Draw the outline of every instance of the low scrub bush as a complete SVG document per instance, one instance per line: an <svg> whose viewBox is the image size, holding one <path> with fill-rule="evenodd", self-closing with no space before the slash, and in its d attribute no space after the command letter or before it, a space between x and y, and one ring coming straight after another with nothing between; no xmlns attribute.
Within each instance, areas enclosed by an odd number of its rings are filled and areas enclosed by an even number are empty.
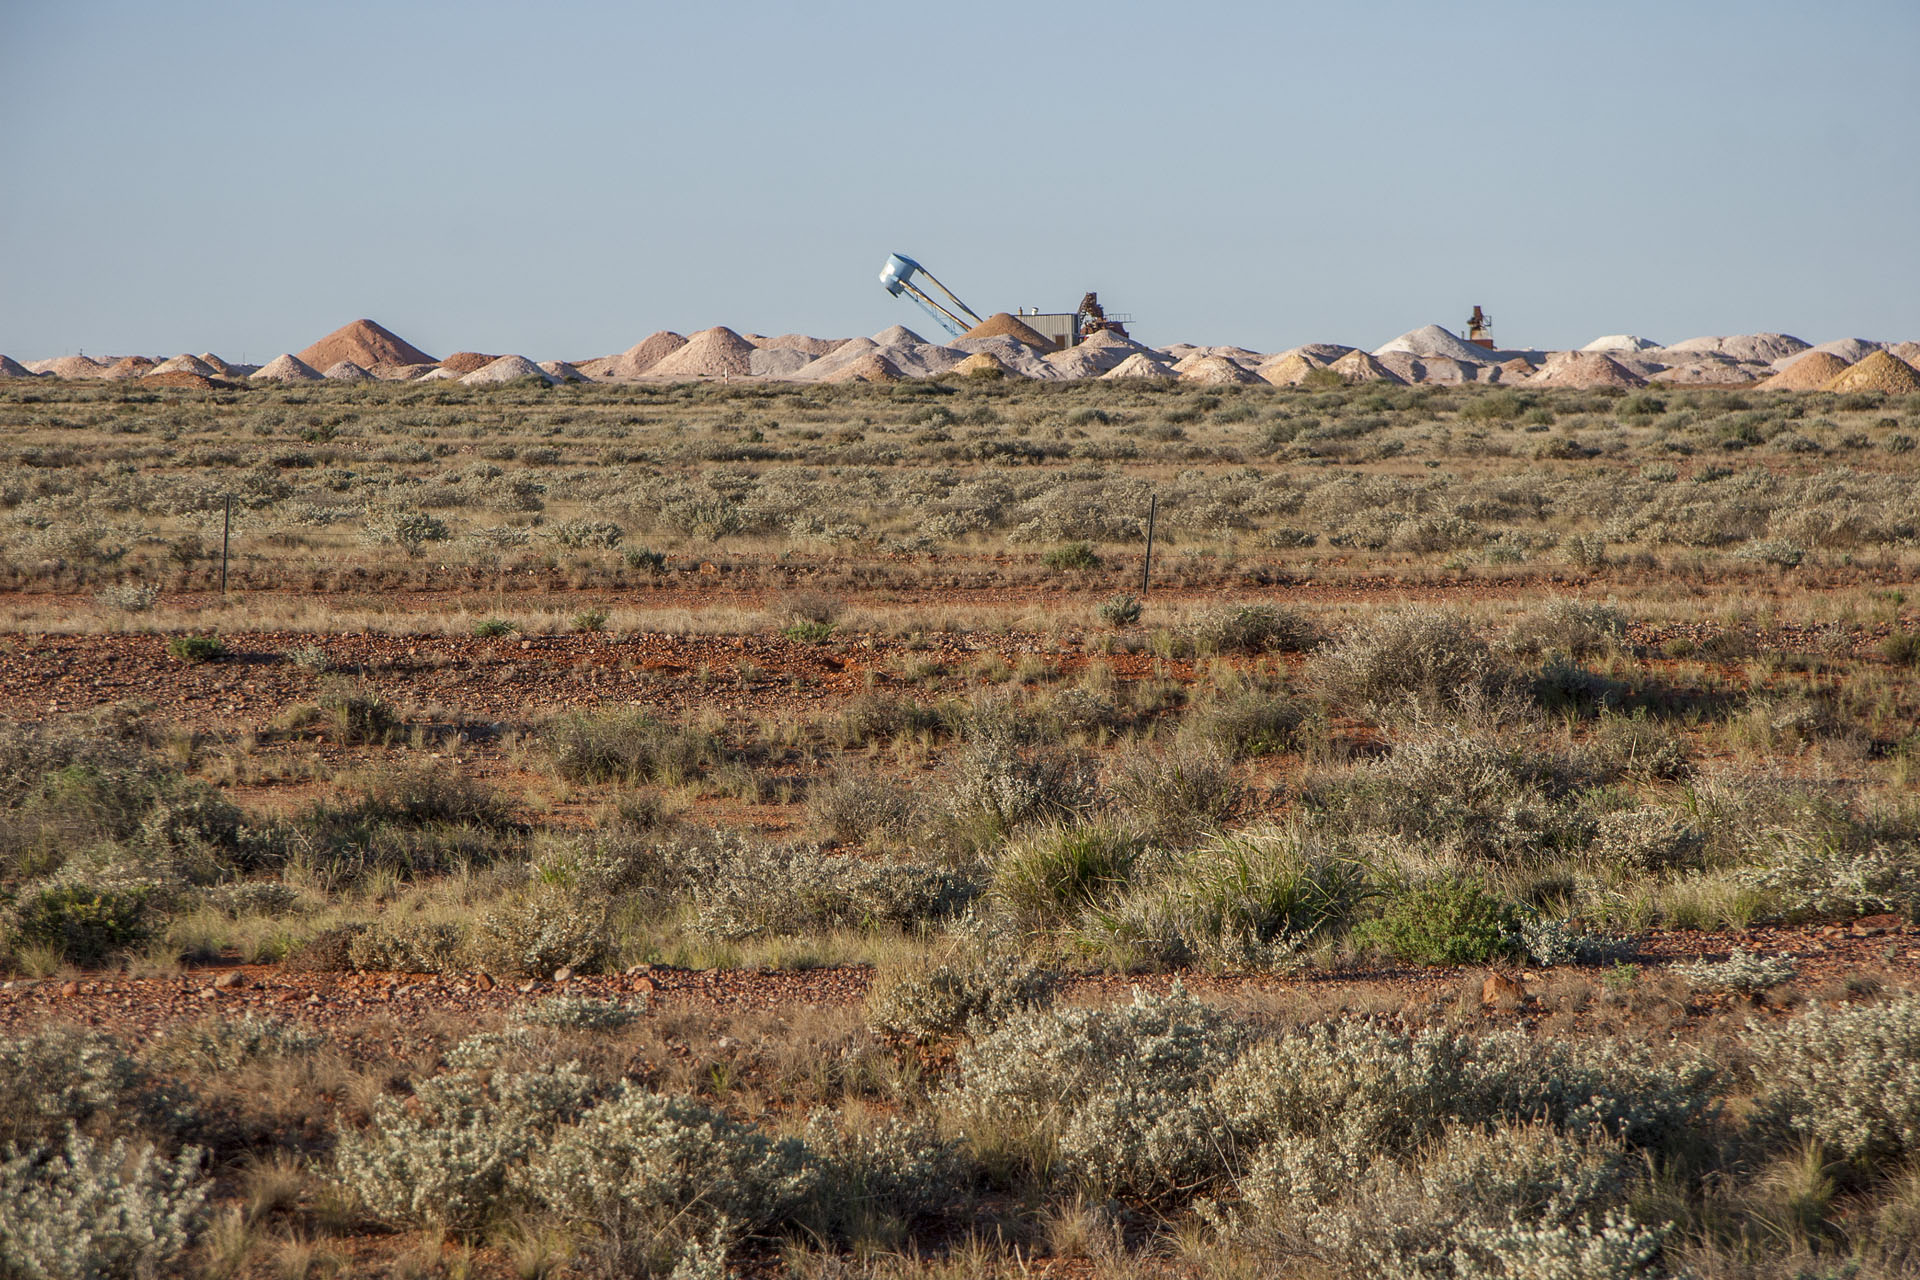
<svg viewBox="0 0 1920 1280"><path fill-rule="evenodd" d="M1357 707L1386 707L1410 701L1429 708L1456 708L1501 686L1505 675L1486 644L1460 616L1441 610L1416 607L1386 613L1348 628L1317 652L1309 668L1310 677L1331 701Z"/></svg>
<svg viewBox="0 0 1920 1280"><path fill-rule="evenodd" d="M961 1050L953 1079L937 1099L941 1110L988 1169L1009 1180L1046 1183L1060 1178L1098 1193L1143 1198L1180 1197L1214 1184L1225 1168L1207 1086L1236 1060L1248 1040L1245 1028L1177 988L1167 996L1136 995L1129 1005L1023 1011Z"/></svg>
<svg viewBox="0 0 1920 1280"><path fill-rule="evenodd" d="M1218 968L1251 969L1285 967L1309 941L1346 921L1371 892L1365 865L1347 853L1327 848L1311 829L1292 827L1238 831L1212 839L1153 871L1151 877L1116 902L1090 914L1082 935L1105 946L1118 945L1137 958L1168 966L1201 965Z"/></svg>
<svg viewBox="0 0 1920 1280"><path fill-rule="evenodd" d="M184 1029L166 1038L154 1051L159 1060L176 1069L197 1073L229 1072L251 1063L303 1056L314 1052L324 1041L323 1034L290 1020L248 1012L233 1018L216 1018Z"/></svg>
<svg viewBox="0 0 1920 1280"><path fill-rule="evenodd" d="M696 908L694 931L729 940L841 928L900 931L940 922L960 912L980 894L981 886L970 876L928 863L872 860L850 855L827 854L805 846L772 846L731 835L691 851L685 883Z"/></svg>
<svg viewBox="0 0 1920 1280"><path fill-rule="evenodd" d="M610 709L590 712L575 712L557 717L546 727L545 740L557 773L566 780L585 783L603 783L676 785L701 775L723 759L719 742L710 735L665 723L640 710Z"/></svg>
<svg viewBox="0 0 1920 1280"><path fill-rule="evenodd" d="M563 967L581 973L596 972L606 961L613 945L606 898L577 886L536 881L488 906L475 920L465 945L465 953L475 967L491 974L546 978Z"/></svg>
<svg viewBox="0 0 1920 1280"><path fill-rule="evenodd" d="M1780 1139L1818 1141L1834 1158L1889 1165L1920 1153L1920 1000L1907 997L1885 1004L1844 1007L1813 1005L1803 1014L1778 1024L1751 1027L1745 1041L1754 1058L1754 1077L1761 1090L1753 1123Z"/></svg>
<svg viewBox="0 0 1920 1280"><path fill-rule="evenodd" d="M877 774L840 772L809 788L806 807L811 828L821 838L834 842L903 841L919 826L922 817L920 798L909 785Z"/></svg>
<svg viewBox="0 0 1920 1280"><path fill-rule="evenodd" d="M130 1147L123 1139L101 1144L76 1131L69 1132L62 1147L0 1153L0 1275L36 1280L68 1277L113 1280L172 1274L202 1224L209 1185L201 1172L203 1151L189 1146L169 1161L149 1145Z"/></svg>
<svg viewBox="0 0 1920 1280"><path fill-rule="evenodd" d="M1614 606L1571 599L1559 599L1517 621L1506 632L1504 646L1517 653L1534 656L1558 651L1577 659L1601 653L1624 640L1627 628L1627 616Z"/></svg>
<svg viewBox="0 0 1920 1280"><path fill-rule="evenodd" d="M1694 987L1754 995L1791 980L1798 973L1795 964L1787 957L1767 957L1736 948L1726 961L1683 963L1671 965L1671 972Z"/></svg>
<svg viewBox="0 0 1920 1280"><path fill-rule="evenodd" d="M514 1015L514 1020L526 1024L564 1030L603 1032L623 1030L647 1014L648 1002L644 996L623 1000L611 1000L585 996L556 995L520 1009Z"/></svg>
<svg viewBox="0 0 1920 1280"><path fill-rule="evenodd" d="M380 1219L399 1225L431 1225L472 1239L504 1218L516 1202L511 1183L533 1151L551 1142L555 1130L581 1116L598 1092L592 1079L571 1065L525 1072L459 1071L416 1081L409 1100L384 1095L375 1101L367 1129L342 1134L336 1149L335 1173L342 1186Z"/></svg>
<svg viewBox="0 0 1920 1280"><path fill-rule="evenodd" d="M882 1034L927 1043L968 1031L978 1035L1019 1012L1051 1004L1057 983L1056 975L1031 964L1009 945L986 947L969 944L938 960L916 959L905 964L879 968L864 1003L866 1024Z"/></svg>
<svg viewBox="0 0 1920 1280"><path fill-rule="evenodd" d="M1314 737L1323 720L1310 704L1284 694L1248 689L1209 699L1190 708L1181 720L1180 734L1211 744L1232 755L1254 757L1302 750Z"/></svg>
<svg viewBox="0 0 1920 1280"><path fill-rule="evenodd" d="M1070 923L1085 909L1125 890L1146 848L1144 840L1132 831L1103 824L1062 825L1032 833L1009 844L994 860L992 885L995 898L1017 920L1031 928Z"/></svg>
<svg viewBox="0 0 1920 1280"><path fill-rule="evenodd" d="M569 1222L590 1227L605 1261L626 1274L660 1274L686 1257L687 1246L736 1233L763 1230L793 1219L820 1192L821 1167L803 1141L775 1138L693 1100L622 1083L615 1092L533 1149L522 1181L531 1202Z"/></svg>
<svg viewBox="0 0 1920 1280"><path fill-rule="evenodd" d="M1320 643L1323 637L1319 627L1304 615L1285 606L1260 604L1240 606L1213 611L1202 616L1193 626L1195 649L1202 654L1258 654L1274 652L1307 652Z"/></svg>
<svg viewBox="0 0 1920 1280"><path fill-rule="evenodd" d="M13 1146L22 1150L57 1146L71 1125L92 1128L99 1123L124 1123L139 1113L138 1099L148 1083L138 1064L117 1041L102 1033L58 1027L18 1035L0 1036L0 1150Z"/></svg>
<svg viewBox="0 0 1920 1280"><path fill-rule="evenodd" d="M1379 949L1404 962L1427 965L1473 965L1516 954L1519 948L1519 919L1516 907L1469 878L1454 878L1413 885L1386 894L1377 916L1361 923L1353 933L1357 944Z"/></svg>
<svg viewBox="0 0 1920 1280"><path fill-rule="evenodd" d="M1089 809L1093 799L1093 770L1085 756L1057 750L1020 751L1011 738L997 733L967 742L950 767L942 807L965 841L977 848L989 847L1013 831L1036 822L1071 821Z"/></svg>
<svg viewBox="0 0 1920 1280"><path fill-rule="evenodd" d="M1163 745L1146 744L1122 757L1108 773L1106 789L1111 807L1123 820L1158 841L1177 847L1189 845L1209 832L1220 829L1240 803L1245 790L1234 771L1234 760L1225 750L1209 742L1188 738Z"/></svg>

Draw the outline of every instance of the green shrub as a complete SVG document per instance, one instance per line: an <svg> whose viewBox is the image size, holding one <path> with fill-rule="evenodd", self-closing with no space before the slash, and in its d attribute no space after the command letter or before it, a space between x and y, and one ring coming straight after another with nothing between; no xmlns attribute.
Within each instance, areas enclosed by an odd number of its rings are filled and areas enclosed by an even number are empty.
<svg viewBox="0 0 1920 1280"><path fill-rule="evenodd" d="M566 713L549 722L543 735L558 775L573 782L675 785L701 775L723 758L719 741L709 735L665 723L643 711L626 708Z"/></svg>
<svg viewBox="0 0 1920 1280"><path fill-rule="evenodd" d="M516 1022L567 1030L598 1031L616 1031L628 1027L647 1012L648 1002L644 994L621 1001L584 996L556 995L520 1009L513 1015Z"/></svg>
<svg viewBox="0 0 1920 1280"><path fill-rule="evenodd" d="M195 1073L232 1072L250 1063L303 1056L314 1052L324 1041L323 1034L293 1021L249 1011L236 1017L219 1017L173 1032L155 1048L155 1057L173 1067Z"/></svg>
<svg viewBox="0 0 1920 1280"><path fill-rule="evenodd" d="M1362 945L1378 948L1405 962L1426 965L1474 965L1517 953L1519 922L1515 908L1469 878L1452 878L1416 885L1387 895L1379 915L1362 923L1355 931L1355 940Z"/></svg>
<svg viewBox="0 0 1920 1280"><path fill-rule="evenodd" d="M609 616L606 611L596 608L575 612L570 622L574 631L585 633L600 633L605 631Z"/></svg>
<svg viewBox="0 0 1920 1280"><path fill-rule="evenodd" d="M782 635L795 643L812 644L823 644L832 638L836 630L836 625L831 622L804 620L796 620L782 629Z"/></svg>
<svg viewBox="0 0 1920 1280"><path fill-rule="evenodd" d="M1003 906L1022 922L1038 926L1068 923L1086 908L1127 888L1134 867L1146 850L1141 837L1129 831L1104 825L1080 824L1042 830L1012 843L995 858L992 891Z"/></svg>
<svg viewBox="0 0 1920 1280"><path fill-rule="evenodd" d="M666 568L666 560L663 554L643 548L630 547L622 555L628 567L651 575L658 575L664 573Z"/></svg>
<svg viewBox="0 0 1920 1280"><path fill-rule="evenodd" d="M517 632L519 628L517 624L509 620L497 618L487 618L475 624L472 633L475 638L485 639L500 638Z"/></svg>
<svg viewBox="0 0 1920 1280"><path fill-rule="evenodd" d="M159 914L151 885L98 886L71 880L28 891L12 909L12 945L45 948L72 965L94 965L145 944L153 934Z"/></svg>
<svg viewBox="0 0 1920 1280"><path fill-rule="evenodd" d="M1885 659L1897 666L1920 668L1920 632L1895 630L1881 642L1880 651Z"/></svg>
<svg viewBox="0 0 1920 1280"><path fill-rule="evenodd" d="M1113 904L1094 913L1083 932L1103 943L1120 945L1138 957L1169 966L1199 965L1237 969L1285 967L1300 948L1325 930L1345 922L1370 893L1364 864L1349 855L1325 848L1309 830L1298 826L1241 831L1219 836L1187 852Z"/></svg>
<svg viewBox="0 0 1920 1280"><path fill-rule="evenodd" d="M967 742L950 765L942 805L961 837L978 848L990 847L1010 833L1033 822L1073 822L1091 807L1094 791L1091 764L1084 756L1056 750L1020 751L1010 736L995 732Z"/></svg>
<svg viewBox="0 0 1920 1280"><path fill-rule="evenodd" d="M1139 598L1129 593L1121 593L1110 597L1101 603L1098 609L1099 618L1110 627L1123 628L1136 624L1142 616L1143 606Z"/></svg>
<svg viewBox="0 0 1920 1280"><path fill-rule="evenodd" d="M1098 569L1103 562L1087 541L1073 541L1048 550L1042 556L1042 562L1047 568L1055 570L1088 571Z"/></svg>
<svg viewBox="0 0 1920 1280"><path fill-rule="evenodd" d="M186 663L193 664L221 661L228 656L228 651L223 641L218 636L176 636L169 640L167 648L171 656Z"/></svg>

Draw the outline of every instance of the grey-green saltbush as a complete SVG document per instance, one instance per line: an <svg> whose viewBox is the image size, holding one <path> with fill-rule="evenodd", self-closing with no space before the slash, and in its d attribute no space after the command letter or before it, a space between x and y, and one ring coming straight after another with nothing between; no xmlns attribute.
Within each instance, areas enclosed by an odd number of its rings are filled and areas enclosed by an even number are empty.
<svg viewBox="0 0 1920 1280"><path fill-rule="evenodd" d="M63 1147L0 1156L0 1275L28 1280L74 1277L89 1280L131 1280L169 1273L187 1249L201 1221L208 1185L200 1172L203 1152L190 1146L168 1161L149 1146L130 1148L125 1141L101 1143L70 1129Z"/></svg>
<svg viewBox="0 0 1920 1280"><path fill-rule="evenodd" d="M1130 1004L1109 1007L1036 1010L1018 1013L961 1052L954 1080L938 1103L987 1166L1010 1176L1045 1179L1058 1173L1095 1191L1127 1196L1161 1197L1188 1194L1217 1180L1222 1170L1217 1130L1206 1087L1238 1057L1248 1038L1246 1028L1178 988L1165 997L1137 994Z"/></svg>
<svg viewBox="0 0 1920 1280"><path fill-rule="evenodd" d="M1812 1006L1805 1013L1777 1025L1751 1028L1746 1041L1756 1060L1755 1077L1762 1087L1754 1122L1783 1137L1818 1140L1834 1157L1869 1162L1894 1162L1920 1151L1920 1001L1910 997L1886 1004L1849 1007Z"/></svg>

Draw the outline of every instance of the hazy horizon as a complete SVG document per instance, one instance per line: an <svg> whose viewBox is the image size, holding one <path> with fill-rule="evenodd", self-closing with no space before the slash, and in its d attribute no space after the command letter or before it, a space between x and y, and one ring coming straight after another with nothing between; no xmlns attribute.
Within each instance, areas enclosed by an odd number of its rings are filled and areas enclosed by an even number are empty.
<svg viewBox="0 0 1920 1280"><path fill-rule="evenodd" d="M1148 342L1234 343L1268 352L1319 339L1371 348L1428 322L1458 330L1472 304L1488 308L1502 346L1560 348L1627 331L1668 343L1707 334L1783 331L1805 339L1920 339L1920 165L1894 158L1920 108L1920 7L1878 2L1815 14L1783 3L1613 6L1602 12L1498 3L1465 16L1390 3L1359 19L1299 5L1110 6L966 17L856 3L813 14L776 6L563 6L535 15L502 4L334 5L323 22L284 7L184 2L157 23L144 5L16 6L0 65L0 105L23 156L0 202L0 351L15 357L205 351L261 363L364 315L437 356L462 348L574 360L622 350L656 329L861 335L898 323L939 338L919 309L886 295L874 278L889 251L916 256L979 311L1068 308L1092 288Z"/></svg>

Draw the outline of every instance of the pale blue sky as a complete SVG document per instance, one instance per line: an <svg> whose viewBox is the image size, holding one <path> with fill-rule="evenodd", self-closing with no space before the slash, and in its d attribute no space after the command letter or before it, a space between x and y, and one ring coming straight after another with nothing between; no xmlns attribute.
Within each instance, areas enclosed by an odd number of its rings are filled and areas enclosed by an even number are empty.
<svg viewBox="0 0 1920 1280"><path fill-rule="evenodd" d="M0 0L0 109L9 160L0 188L0 351L26 360L75 350L268 358L366 314L439 356L460 348L574 359L622 349L657 328L860 334L924 318L874 280L888 251L915 255L979 310L1069 308L1088 287L1137 318L1137 337L1277 349L1316 338L1368 345L1485 304L1504 345L1563 346L1626 330L1659 339L1776 329L1807 337L1920 338L1920 3L1845 3L1132 4L618 3L111 3L88 0Z"/></svg>

